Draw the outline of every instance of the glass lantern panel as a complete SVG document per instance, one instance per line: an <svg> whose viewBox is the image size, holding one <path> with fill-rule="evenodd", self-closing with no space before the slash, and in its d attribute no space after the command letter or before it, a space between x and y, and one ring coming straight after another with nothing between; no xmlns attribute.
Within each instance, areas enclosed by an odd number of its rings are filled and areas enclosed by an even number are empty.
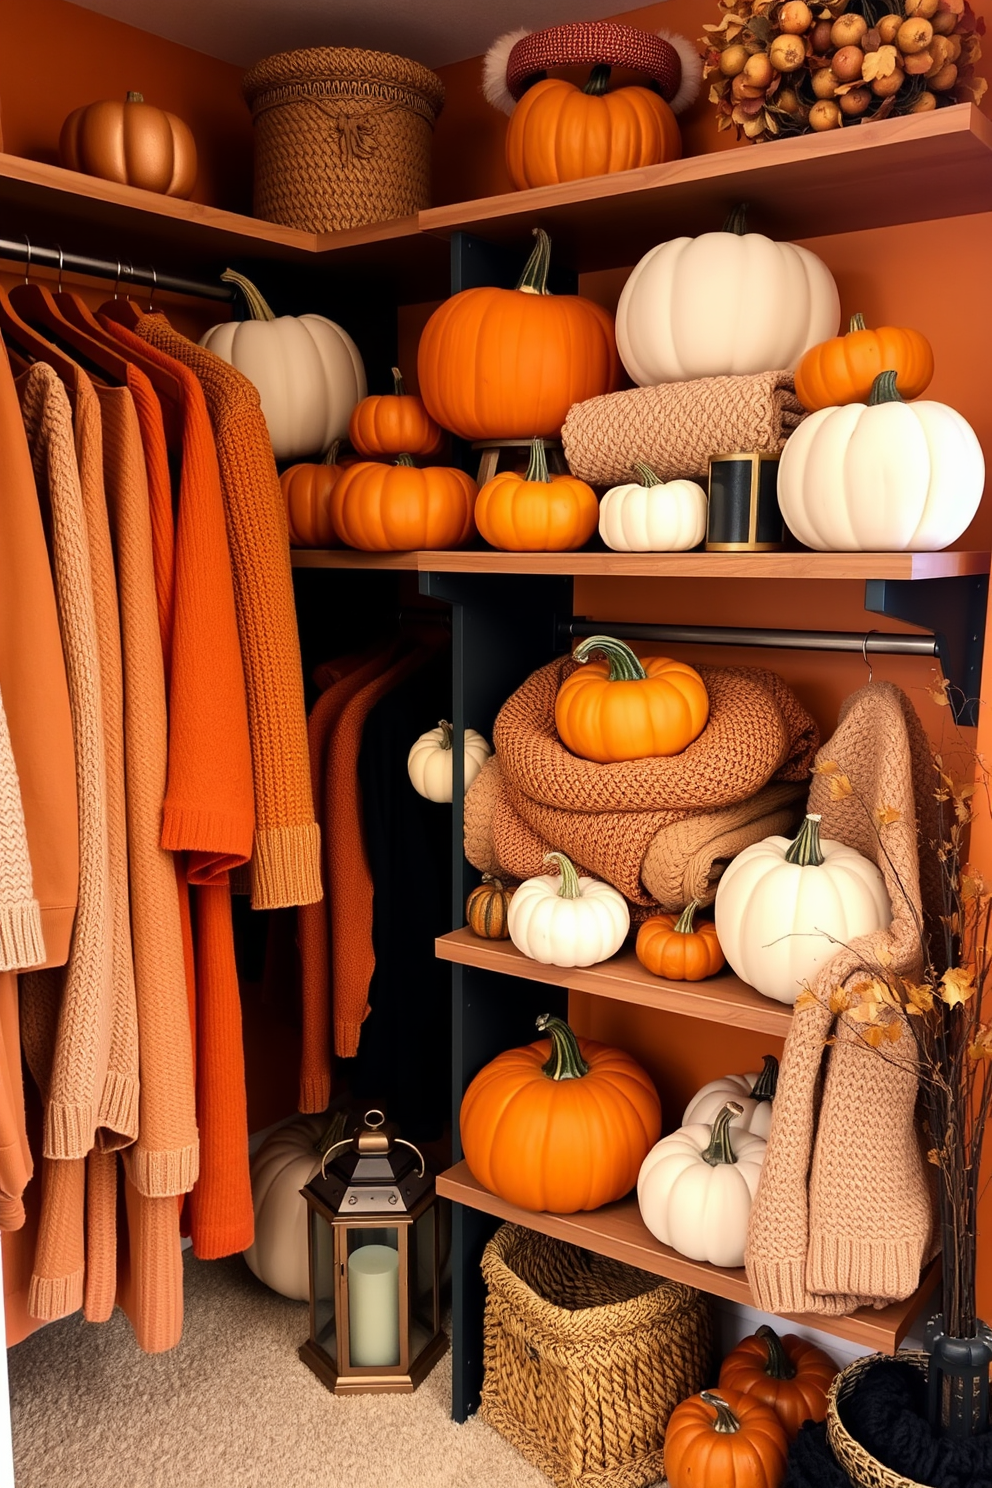
<svg viewBox="0 0 992 1488"><path fill-rule="evenodd" d="M349 1362L352 1368L396 1367L400 1361L399 1317L400 1312L399 1256L398 1233L396 1227L358 1227L347 1231L347 1278L349 1321Z"/></svg>
<svg viewBox="0 0 992 1488"><path fill-rule="evenodd" d="M424 1212L412 1227L409 1240L410 1357L413 1361L433 1339L438 1327L436 1300L437 1285L435 1247L436 1208L432 1206Z"/></svg>
<svg viewBox="0 0 992 1488"><path fill-rule="evenodd" d="M316 1211L310 1210L314 1341L336 1364L337 1352L335 1309L335 1282L334 1233L330 1224Z"/></svg>

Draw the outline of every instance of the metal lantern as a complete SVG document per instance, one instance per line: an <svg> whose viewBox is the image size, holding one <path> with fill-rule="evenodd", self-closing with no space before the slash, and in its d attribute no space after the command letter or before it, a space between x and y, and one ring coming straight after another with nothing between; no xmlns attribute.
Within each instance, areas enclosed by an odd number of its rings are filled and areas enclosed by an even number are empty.
<svg viewBox="0 0 992 1488"><path fill-rule="evenodd" d="M299 1357L337 1394L356 1392L410 1392L424 1379L448 1346L440 1327L438 1205L434 1182L418 1149L386 1130L383 1112L371 1110L358 1134L328 1149L318 1175L301 1191L308 1207L310 1302L310 1338L299 1348Z"/></svg>

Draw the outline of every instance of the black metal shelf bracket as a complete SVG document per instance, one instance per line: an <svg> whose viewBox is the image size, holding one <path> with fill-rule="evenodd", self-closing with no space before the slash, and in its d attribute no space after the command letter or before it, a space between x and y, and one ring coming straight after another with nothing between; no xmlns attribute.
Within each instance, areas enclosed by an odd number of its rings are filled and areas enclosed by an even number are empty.
<svg viewBox="0 0 992 1488"><path fill-rule="evenodd" d="M934 633L936 640L935 654L950 685L949 698L955 722L965 726L977 726L982 676L982 666L989 581L985 575L914 580L870 579L865 584L865 610L926 628Z"/></svg>

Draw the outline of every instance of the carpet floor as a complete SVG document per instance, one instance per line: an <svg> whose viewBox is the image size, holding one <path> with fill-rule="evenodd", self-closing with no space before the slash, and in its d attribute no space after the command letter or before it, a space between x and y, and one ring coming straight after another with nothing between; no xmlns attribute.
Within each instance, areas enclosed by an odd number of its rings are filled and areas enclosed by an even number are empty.
<svg viewBox="0 0 992 1488"><path fill-rule="evenodd" d="M373 1395L334 1398L297 1357L296 1349L307 1333L307 1306L278 1296L256 1281L239 1257L225 1262L200 1263L186 1253L186 1323L181 1345L169 1354L148 1357L137 1350L127 1321L119 1311L107 1325L89 1326L78 1316L45 1327L8 1353L16 1488L549 1488L548 1480L481 1420L458 1426L450 1420L450 1352L412 1396Z"/></svg>

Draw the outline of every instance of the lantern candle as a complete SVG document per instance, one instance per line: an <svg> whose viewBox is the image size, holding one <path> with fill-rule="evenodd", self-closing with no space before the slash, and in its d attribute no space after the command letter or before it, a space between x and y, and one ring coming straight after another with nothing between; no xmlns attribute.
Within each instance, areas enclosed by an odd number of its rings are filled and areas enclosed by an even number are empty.
<svg viewBox="0 0 992 1488"><path fill-rule="evenodd" d="M349 1338L351 1363L360 1366L396 1366L399 1362L399 1258L397 1250L387 1245L367 1244L354 1251L348 1259Z"/></svg>

